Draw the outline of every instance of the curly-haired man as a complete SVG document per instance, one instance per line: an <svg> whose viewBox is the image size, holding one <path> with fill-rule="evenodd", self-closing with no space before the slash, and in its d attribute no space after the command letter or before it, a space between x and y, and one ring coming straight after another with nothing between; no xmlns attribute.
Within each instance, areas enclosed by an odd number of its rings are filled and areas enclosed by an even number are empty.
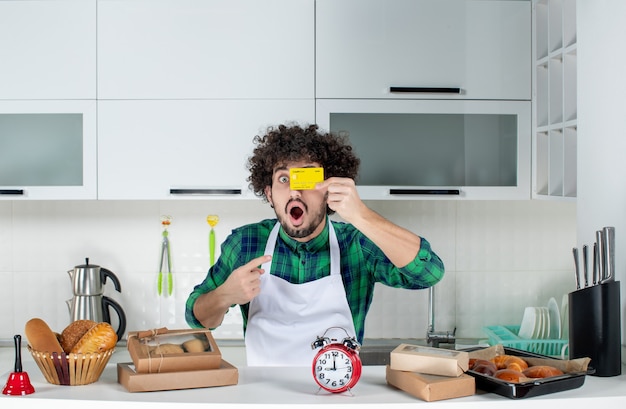
<svg viewBox="0 0 626 409"><path fill-rule="evenodd" d="M250 185L256 195L267 201L274 210L277 219L269 219L235 229L222 244L220 257L202 282L194 288L186 303L186 319L191 327L217 328L231 306L239 305L243 316L246 350L248 365L285 366L309 366L315 353L310 343L329 328L341 328L362 343L365 318L371 303L376 282L397 288L420 289L435 285L444 275L444 265L425 239L389 221L366 206L359 197L355 183L360 162L347 141L335 134L320 132L317 126L281 125L269 128L265 136L255 136L256 147L248 162ZM320 167L324 169L324 181L316 184L315 189L293 190L290 186L290 168ZM336 212L345 222L331 221L328 216Z"/></svg>

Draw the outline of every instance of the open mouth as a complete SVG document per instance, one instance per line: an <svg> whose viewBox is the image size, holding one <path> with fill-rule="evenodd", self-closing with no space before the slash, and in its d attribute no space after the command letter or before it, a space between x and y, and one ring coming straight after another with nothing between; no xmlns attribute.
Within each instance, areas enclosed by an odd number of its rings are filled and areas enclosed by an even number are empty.
<svg viewBox="0 0 626 409"><path fill-rule="evenodd" d="M305 205L300 202L291 202L288 206L288 213L290 217L292 224L295 226L302 224L305 210Z"/></svg>

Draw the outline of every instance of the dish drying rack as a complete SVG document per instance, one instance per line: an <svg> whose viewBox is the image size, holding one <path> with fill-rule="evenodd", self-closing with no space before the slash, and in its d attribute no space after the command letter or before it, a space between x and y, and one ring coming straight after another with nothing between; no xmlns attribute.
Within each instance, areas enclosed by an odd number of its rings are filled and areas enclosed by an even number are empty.
<svg viewBox="0 0 626 409"><path fill-rule="evenodd" d="M513 348L539 354L557 358L561 358L563 347L568 344L568 339L529 339L518 337L520 326L505 326L500 325L496 326L487 326L482 328L488 337L488 341L491 346L500 344L506 347Z"/></svg>

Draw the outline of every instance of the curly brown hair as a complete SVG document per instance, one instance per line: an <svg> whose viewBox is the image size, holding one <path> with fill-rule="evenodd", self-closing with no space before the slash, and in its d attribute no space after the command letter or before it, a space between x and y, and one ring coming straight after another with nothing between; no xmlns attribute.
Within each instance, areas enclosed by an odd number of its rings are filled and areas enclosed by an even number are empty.
<svg viewBox="0 0 626 409"><path fill-rule="evenodd" d="M291 162L302 161L319 163L324 169L324 178L337 177L344 177L356 179L360 163L360 159L355 155L346 137L330 133L320 132L318 125L312 124L305 128L298 125L281 125L268 127L266 135L254 137L253 142L257 145L248 161L247 169L251 172L247 180L255 195L267 201L264 190L266 186L271 186L274 169L278 166Z"/></svg>

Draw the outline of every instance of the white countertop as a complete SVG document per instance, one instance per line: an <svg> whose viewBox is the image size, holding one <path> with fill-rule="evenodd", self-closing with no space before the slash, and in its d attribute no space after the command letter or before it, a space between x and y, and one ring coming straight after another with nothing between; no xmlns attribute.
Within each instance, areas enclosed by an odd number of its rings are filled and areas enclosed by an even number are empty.
<svg viewBox="0 0 626 409"><path fill-rule="evenodd" d="M117 382L116 363L121 362L132 362L125 347L119 346L99 380L91 385L77 386L61 386L48 384L26 348L22 353L23 371L27 372L36 392L26 396L14 396L0 395L0 407L7 409L54 404L54 407L85 409L114 408L173 407L214 407L242 408L246 407L267 408L283 404L300 408L318 408L320 404L326 408L365 407L381 406L406 407L418 404L426 404L441 408L499 408L526 407L532 402L533 409L562 407L600 406L604 409L611 408L624 408L626 404L626 367L621 376L605 378L587 376L582 388L525 399L511 399L478 390L475 396L432 402L425 402L386 384L384 366L365 366L359 382L350 394L331 394L318 390L313 381L310 368L291 368L247 367L245 363L245 353L242 347L220 347L223 358L239 369L239 381L237 385L219 387L157 392L129 392ZM0 381L3 388L14 367L14 348L0 348Z"/></svg>

